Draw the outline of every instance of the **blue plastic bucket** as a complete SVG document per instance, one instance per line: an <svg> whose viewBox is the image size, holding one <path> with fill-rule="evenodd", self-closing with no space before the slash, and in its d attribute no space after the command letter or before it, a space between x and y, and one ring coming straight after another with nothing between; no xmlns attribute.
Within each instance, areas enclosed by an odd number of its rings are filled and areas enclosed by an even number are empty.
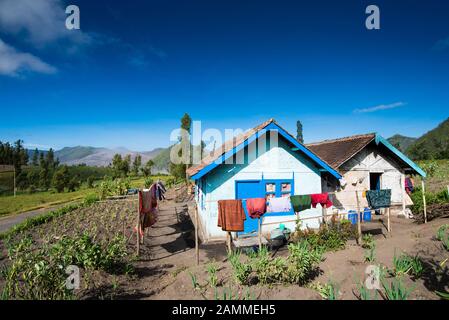
<svg viewBox="0 0 449 320"><path fill-rule="evenodd" d="M366 221L371 221L371 210L369 208L365 208L363 214L363 220Z"/></svg>
<svg viewBox="0 0 449 320"><path fill-rule="evenodd" d="M355 211L349 211L348 214L348 220L352 222L350 223L354 225L358 223L357 222L358 215Z"/></svg>

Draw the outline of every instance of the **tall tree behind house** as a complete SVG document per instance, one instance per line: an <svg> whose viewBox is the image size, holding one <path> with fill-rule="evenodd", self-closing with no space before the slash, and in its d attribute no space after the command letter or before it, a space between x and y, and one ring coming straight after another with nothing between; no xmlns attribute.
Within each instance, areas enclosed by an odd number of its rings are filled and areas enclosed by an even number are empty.
<svg viewBox="0 0 449 320"><path fill-rule="evenodd" d="M297 134L296 138L298 142L303 143L304 143L303 134L303 126L301 122L301 121L298 120L296 124L297 126Z"/></svg>
<svg viewBox="0 0 449 320"><path fill-rule="evenodd" d="M188 147L191 154L191 145L189 137L191 129L192 120L188 113L185 113L181 119L181 123L180 128L183 129L179 138L179 143L188 143ZM186 169L188 165L184 163L178 164L170 163L169 168L170 173L177 179L187 179ZM182 151L182 147L178 154L178 156L182 158L183 156Z"/></svg>

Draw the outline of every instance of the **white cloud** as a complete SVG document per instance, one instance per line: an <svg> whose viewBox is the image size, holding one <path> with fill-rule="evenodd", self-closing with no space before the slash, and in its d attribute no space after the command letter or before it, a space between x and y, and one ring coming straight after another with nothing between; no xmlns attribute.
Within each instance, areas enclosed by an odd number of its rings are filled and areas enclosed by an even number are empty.
<svg viewBox="0 0 449 320"><path fill-rule="evenodd" d="M353 110L354 113L370 113L378 111L392 109L400 107L406 105L406 103L402 102L398 102L394 103L385 105L383 104L371 107L366 108L358 109Z"/></svg>
<svg viewBox="0 0 449 320"><path fill-rule="evenodd" d="M65 20L67 16L65 12L65 8L60 0L0 0L0 27L2 32L17 35L24 35L26 40L39 47L47 45L62 39L68 40L74 43L82 43L90 41L90 37L79 30L67 30L65 26Z"/></svg>
<svg viewBox="0 0 449 320"><path fill-rule="evenodd" d="M0 39L0 74L10 76L18 76L26 72L32 71L40 73L51 74L57 72L56 68L46 63L39 58L29 53L20 52L5 43Z"/></svg>

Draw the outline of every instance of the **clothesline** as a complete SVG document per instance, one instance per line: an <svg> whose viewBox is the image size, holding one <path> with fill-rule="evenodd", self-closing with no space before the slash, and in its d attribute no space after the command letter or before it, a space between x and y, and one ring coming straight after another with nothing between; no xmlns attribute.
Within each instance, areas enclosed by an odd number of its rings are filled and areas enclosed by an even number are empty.
<svg viewBox="0 0 449 320"><path fill-rule="evenodd" d="M358 190L346 191L342 190L344 191L332 192L328 192L316 193L318 194L322 194L326 193L329 195L337 195L343 193L350 193L354 194L354 193L370 191L371 190ZM221 200L236 200L234 199L215 199L211 200L204 200L205 203L210 203L217 202ZM237 199L240 200L246 200L251 198L240 198L242 199ZM309 194L300 194L303 195L311 195ZM270 194L269 192L268 194ZM262 195L261 197L263 197ZM253 198L255 198L254 196Z"/></svg>

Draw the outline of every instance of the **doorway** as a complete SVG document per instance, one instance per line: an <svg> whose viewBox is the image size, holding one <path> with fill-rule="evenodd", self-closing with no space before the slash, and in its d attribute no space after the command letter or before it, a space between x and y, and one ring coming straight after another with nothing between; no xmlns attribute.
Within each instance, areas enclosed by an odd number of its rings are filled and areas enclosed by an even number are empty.
<svg viewBox="0 0 449 320"><path fill-rule="evenodd" d="M380 190L381 188L381 177L382 173L370 173L370 190Z"/></svg>

